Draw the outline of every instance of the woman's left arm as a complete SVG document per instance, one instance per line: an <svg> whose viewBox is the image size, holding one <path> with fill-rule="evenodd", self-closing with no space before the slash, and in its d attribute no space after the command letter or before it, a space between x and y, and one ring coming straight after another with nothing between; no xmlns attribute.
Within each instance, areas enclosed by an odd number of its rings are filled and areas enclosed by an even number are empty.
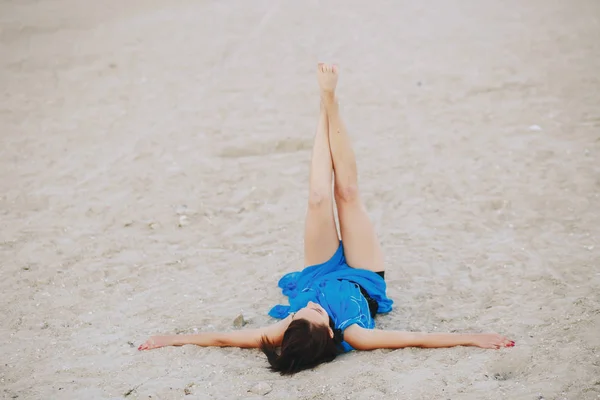
<svg viewBox="0 0 600 400"><path fill-rule="evenodd" d="M357 325L352 325L345 330L343 339L355 349L360 350L370 350L382 348L395 349L407 347L438 348L442 348L458 346L472 346L491 349L497 349L503 347L510 347L514 346L514 342L501 335L495 334L467 334L435 333L390 331L371 329L365 329Z"/></svg>

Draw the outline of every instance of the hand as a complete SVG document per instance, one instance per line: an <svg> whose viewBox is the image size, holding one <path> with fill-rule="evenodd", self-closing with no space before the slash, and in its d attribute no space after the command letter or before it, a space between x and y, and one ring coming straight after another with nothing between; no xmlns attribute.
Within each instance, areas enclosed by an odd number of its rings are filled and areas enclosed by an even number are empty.
<svg viewBox="0 0 600 400"><path fill-rule="evenodd" d="M488 349L499 349L503 347L514 347L515 342L510 340L503 336L498 334L473 334L472 337L472 345L478 347Z"/></svg>
<svg viewBox="0 0 600 400"><path fill-rule="evenodd" d="M153 336L138 347L138 350L149 350L167 346L171 346L175 345L174 336Z"/></svg>

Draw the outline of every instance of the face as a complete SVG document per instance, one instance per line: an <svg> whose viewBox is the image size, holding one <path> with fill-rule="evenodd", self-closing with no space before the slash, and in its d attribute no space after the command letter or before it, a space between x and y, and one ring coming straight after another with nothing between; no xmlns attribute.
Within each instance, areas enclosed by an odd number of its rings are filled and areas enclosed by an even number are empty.
<svg viewBox="0 0 600 400"><path fill-rule="evenodd" d="M329 317L325 309L318 304L312 302L308 302L307 306L297 311L293 317L294 320L299 319L303 319L308 321L312 324L329 326Z"/></svg>

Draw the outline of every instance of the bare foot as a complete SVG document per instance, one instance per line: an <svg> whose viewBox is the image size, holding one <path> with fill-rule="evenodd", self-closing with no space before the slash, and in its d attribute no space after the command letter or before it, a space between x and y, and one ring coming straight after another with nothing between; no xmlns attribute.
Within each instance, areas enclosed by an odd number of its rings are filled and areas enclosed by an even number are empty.
<svg viewBox="0 0 600 400"><path fill-rule="evenodd" d="M510 340L503 336L498 334L474 334L473 337L473 346L489 349L498 349L504 347L514 347L515 342Z"/></svg>
<svg viewBox="0 0 600 400"><path fill-rule="evenodd" d="M334 96L337 83L338 79L338 67L335 65L320 63L319 62L317 70L317 77L322 96L324 96L333 98Z"/></svg>
<svg viewBox="0 0 600 400"><path fill-rule="evenodd" d="M171 346L175 344L174 343L173 336L153 336L138 347L138 350L149 350L167 346Z"/></svg>

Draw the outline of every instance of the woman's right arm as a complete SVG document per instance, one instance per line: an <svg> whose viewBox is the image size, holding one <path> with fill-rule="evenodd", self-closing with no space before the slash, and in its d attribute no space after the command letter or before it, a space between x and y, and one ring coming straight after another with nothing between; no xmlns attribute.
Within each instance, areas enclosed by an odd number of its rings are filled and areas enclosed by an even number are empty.
<svg viewBox="0 0 600 400"><path fill-rule="evenodd" d="M138 350L148 350L168 346L181 346L191 344L206 347L229 347L252 348L259 348L262 337L266 337L274 344L279 345L287 328L292 320L290 316L272 325L263 328L249 329L227 332L207 332L190 335L177 335L153 336L144 343L138 347Z"/></svg>

